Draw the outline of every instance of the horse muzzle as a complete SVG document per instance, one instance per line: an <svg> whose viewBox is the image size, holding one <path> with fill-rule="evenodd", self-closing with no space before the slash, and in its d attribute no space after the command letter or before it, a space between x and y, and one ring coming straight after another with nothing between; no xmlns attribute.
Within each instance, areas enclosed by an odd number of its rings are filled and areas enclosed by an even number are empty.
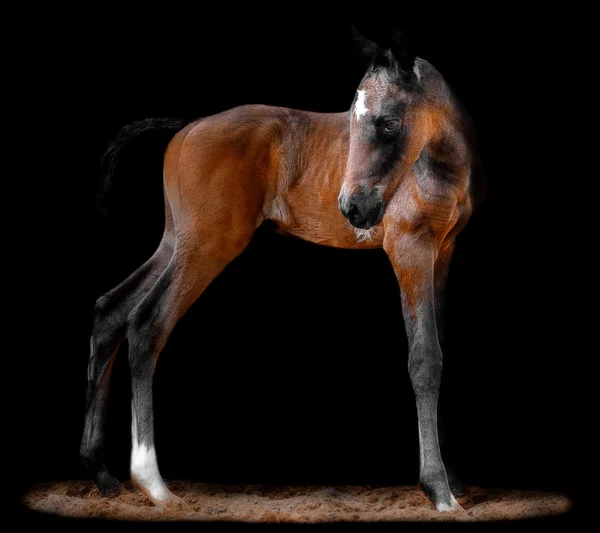
<svg viewBox="0 0 600 533"><path fill-rule="evenodd" d="M374 189L367 191L363 189L352 195L341 194L338 201L340 211L354 227L362 229L368 229L380 223L383 218L385 208L381 191Z"/></svg>

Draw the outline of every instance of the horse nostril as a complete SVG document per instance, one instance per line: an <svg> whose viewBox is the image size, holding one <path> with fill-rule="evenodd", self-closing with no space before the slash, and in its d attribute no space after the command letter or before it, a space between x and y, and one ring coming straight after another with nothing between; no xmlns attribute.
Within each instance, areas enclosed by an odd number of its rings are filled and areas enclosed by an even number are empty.
<svg viewBox="0 0 600 533"><path fill-rule="evenodd" d="M358 215L359 211L357 206L355 205L357 204L350 204L348 208L348 210L347 214L348 218L354 217L354 216Z"/></svg>

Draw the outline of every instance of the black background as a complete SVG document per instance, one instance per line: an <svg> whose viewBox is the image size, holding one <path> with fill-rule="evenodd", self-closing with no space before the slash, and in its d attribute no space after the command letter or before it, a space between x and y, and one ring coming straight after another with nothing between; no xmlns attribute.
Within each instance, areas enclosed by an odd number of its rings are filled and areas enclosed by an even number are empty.
<svg viewBox="0 0 600 533"><path fill-rule="evenodd" d="M155 382L156 445L163 478L242 483L415 484L418 478L418 442L415 405L407 370L407 348L396 281L383 251L353 252L316 246L260 228L246 252L226 269L179 323L159 361ZM559 283L568 247L556 218L557 198L569 199L561 182L570 165L557 132L556 90L566 88L557 78L557 67L565 63L563 45L543 22L499 12L477 13L477 23L433 25L410 19L404 26L413 30L416 53L437 66L472 115L479 134L481 156L490 180L488 197L459 238L448 287L445 354L441 409L446 429L444 455L467 485L565 491L577 501L575 428L575 365L570 365L571 332L566 324L568 288ZM89 167L79 175L86 192L75 201L85 210L84 217L47 230L62 235L49 269L56 283L42 280L40 304L30 309L41 337L23 341L53 344L52 351L35 349L22 401L31 419L21 429L19 489L35 481L87 478L77 456L84 415L88 347L94 300L126 277L153 252L162 234L161 144L135 144L117 173L110 214L102 218L95 209L96 160L124 124L148 117L199 117L247 103L262 103L325 112L348 110L365 66L354 56L347 22L288 20L284 23L201 21L193 34L138 25L110 26L97 43L93 94L87 103L91 125L79 141L90 153ZM130 444L130 393L126 351L123 346L113 372L109 415L107 461L113 474L127 479ZM372 38L385 35L397 17L392 12L384 24L356 23L357 28Z"/></svg>

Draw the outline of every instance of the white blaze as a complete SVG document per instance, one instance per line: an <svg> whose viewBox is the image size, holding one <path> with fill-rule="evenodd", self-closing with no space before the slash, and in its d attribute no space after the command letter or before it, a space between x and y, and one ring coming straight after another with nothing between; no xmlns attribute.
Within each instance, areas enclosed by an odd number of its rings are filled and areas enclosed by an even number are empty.
<svg viewBox="0 0 600 533"><path fill-rule="evenodd" d="M357 98L354 111L357 120L360 121L363 115L364 115L370 111L366 106L366 90L357 90Z"/></svg>

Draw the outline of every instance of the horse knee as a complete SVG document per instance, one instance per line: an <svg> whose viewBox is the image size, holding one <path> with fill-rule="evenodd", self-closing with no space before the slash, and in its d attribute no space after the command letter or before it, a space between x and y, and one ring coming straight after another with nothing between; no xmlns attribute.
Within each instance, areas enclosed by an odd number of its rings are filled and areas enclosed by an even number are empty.
<svg viewBox="0 0 600 533"><path fill-rule="evenodd" d="M420 395L424 395L438 392L440 388L443 368L442 355L440 348L417 348L412 350L409 356L409 374L415 394Z"/></svg>

